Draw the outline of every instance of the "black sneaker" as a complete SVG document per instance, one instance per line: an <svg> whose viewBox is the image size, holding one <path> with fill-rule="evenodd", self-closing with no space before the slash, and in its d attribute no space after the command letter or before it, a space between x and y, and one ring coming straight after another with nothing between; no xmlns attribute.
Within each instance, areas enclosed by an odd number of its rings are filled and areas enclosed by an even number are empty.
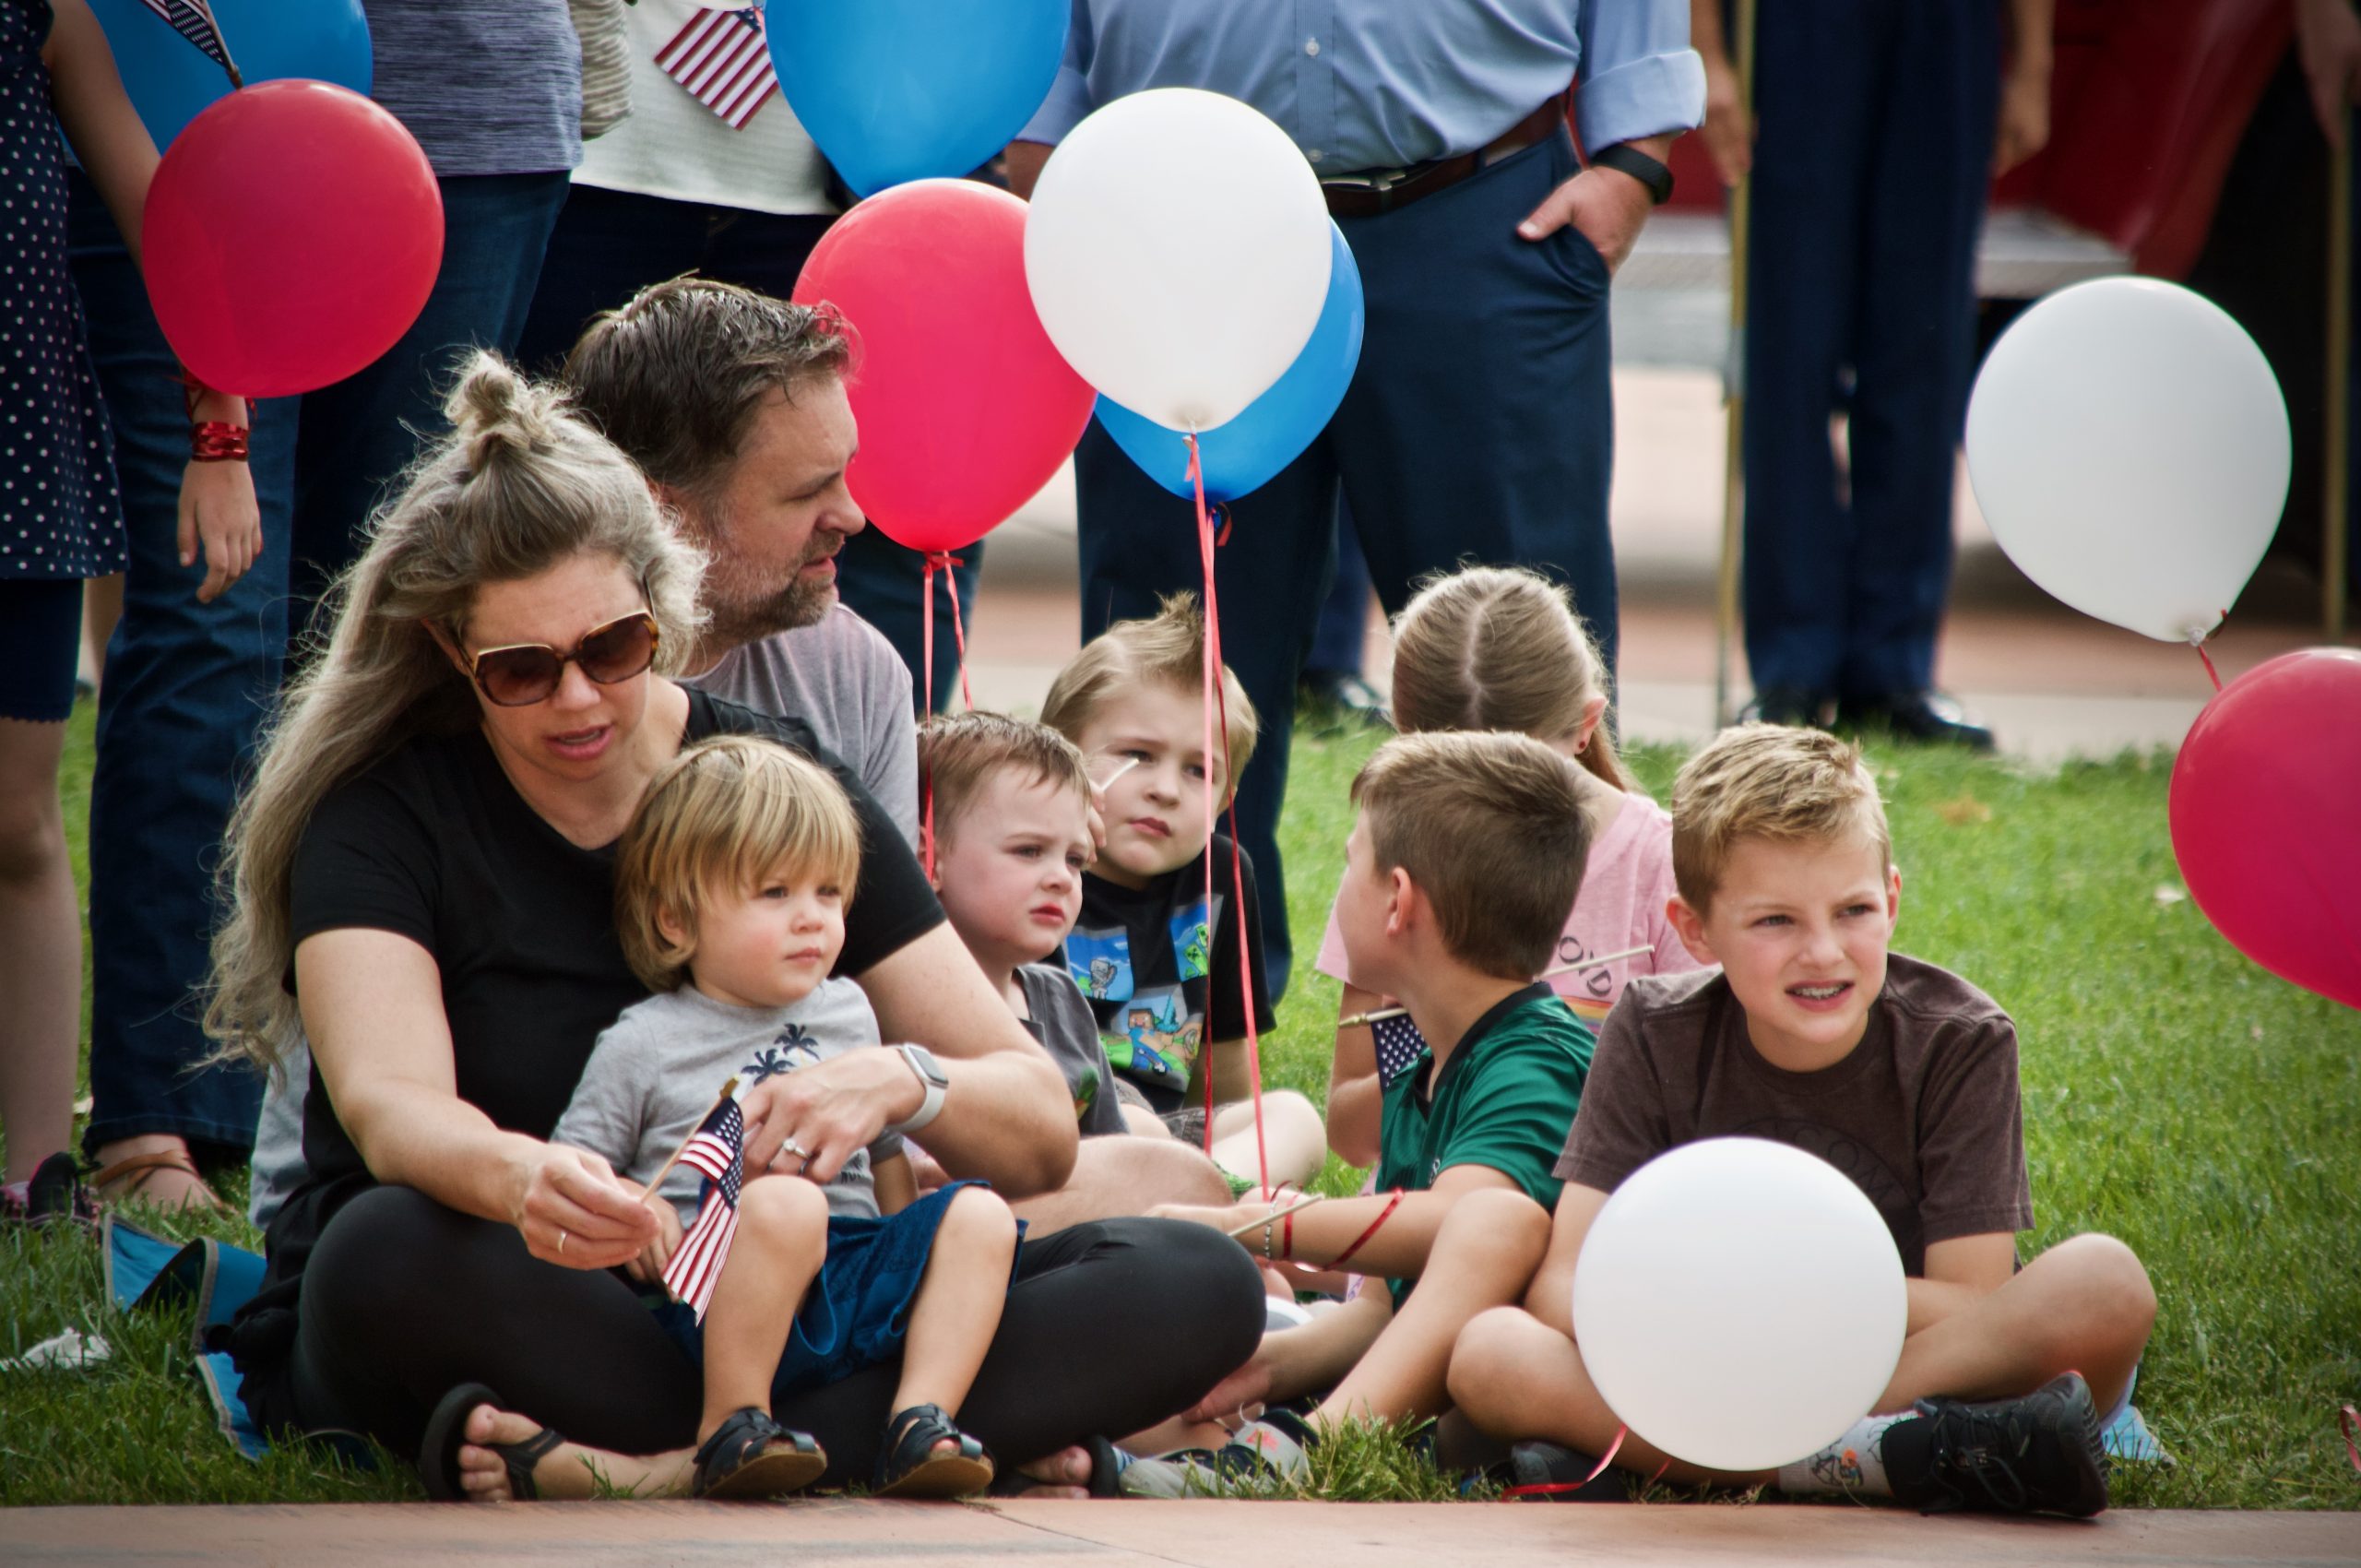
<svg viewBox="0 0 2361 1568"><path fill-rule="evenodd" d="M2090 1518L2108 1507L2107 1467L2098 1419L2089 1387L2080 1374L2069 1372L2023 1397L1979 1403L1940 1399L1918 1401L1919 1420L1899 1423L1885 1433L1880 1455L1897 1498L1927 1514L1955 1512L2047 1513Z"/></svg>
<svg viewBox="0 0 2361 1568"><path fill-rule="evenodd" d="M62 1152L46 1157L28 1183L28 1219L33 1223L65 1222L95 1230L99 1218L99 1207L94 1192L80 1182L78 1167L71 1154Z"/></svg>
<svg viewBox="0 0 2361 1568"><path fill-rule="evenodd" d="M1738 723L1760 722L1795 727L1822 727L1829 702L1825 695L1799 687L1772 686L1761 690L1738 712Z"/></svg>
<svg viewBox="0 0 2361 1568"><path fill-rule="evenodd" d="M1622 1471L1602 1467L1596 1458L1548 1441L1530 1440L1514 1443L1507 1460L1488 1469L1486 1478L1501 1485L1503 1501L1625 1503L1631 1500Z"/></svg>

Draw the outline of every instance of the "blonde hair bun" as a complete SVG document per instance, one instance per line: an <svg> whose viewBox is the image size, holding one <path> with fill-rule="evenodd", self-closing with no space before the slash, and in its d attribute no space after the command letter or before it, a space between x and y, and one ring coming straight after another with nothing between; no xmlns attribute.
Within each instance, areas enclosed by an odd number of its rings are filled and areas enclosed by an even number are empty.
<svg viewBox="0 0 2361 1568"><path fill-rule="evenodd" d="M445 402L445 413L454 428L467 469L481 473L496 459L508 453L546 455L556 450L559 420L567 406L564 393L553 384L532 382L495 352L478 349L461 364L458 378Z"/></svg>

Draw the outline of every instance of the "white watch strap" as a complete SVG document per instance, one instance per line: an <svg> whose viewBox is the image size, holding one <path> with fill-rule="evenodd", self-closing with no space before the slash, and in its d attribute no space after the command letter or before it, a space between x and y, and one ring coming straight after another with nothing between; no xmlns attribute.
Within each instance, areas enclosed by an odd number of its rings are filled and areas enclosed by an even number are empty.
<svg viewBox="0 0 2361 1568"><path fill-rule="evenodd" d="M885 1129L889 1134L903 1134L921 1130L940 1114L945 1100L945 1087L928 1075L919 1063L911 1046L905 1044L893 1049L919 1082L923 1094L921 1105L912 1116Z"/></svg>

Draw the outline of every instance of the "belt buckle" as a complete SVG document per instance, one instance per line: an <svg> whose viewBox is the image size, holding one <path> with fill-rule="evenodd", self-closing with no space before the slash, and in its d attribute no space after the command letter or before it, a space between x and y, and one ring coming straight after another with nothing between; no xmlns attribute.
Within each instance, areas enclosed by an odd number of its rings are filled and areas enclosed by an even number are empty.
<svg viewBox="0 0 2361 1568"><path fill-rule="evenodd" d="M1390 208L1393 191L1412 178L1414 171L1406 167L1396 167L1360 173L1336 176L1320 181L1323 188L1370 193L1376 199L1378 211L1382 214Z"/></svg>

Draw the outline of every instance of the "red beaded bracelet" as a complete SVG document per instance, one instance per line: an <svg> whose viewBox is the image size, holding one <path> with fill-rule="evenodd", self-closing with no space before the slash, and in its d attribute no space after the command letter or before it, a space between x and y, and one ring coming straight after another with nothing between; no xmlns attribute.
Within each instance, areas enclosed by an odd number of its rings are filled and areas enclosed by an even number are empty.
<svg viewBox="0 0 2361 1568"><path fill-rule="evenodd" d="M191 460L196 462L246 461L249 457L249 427L222 422L197 422L191 428Z"/></svg>

